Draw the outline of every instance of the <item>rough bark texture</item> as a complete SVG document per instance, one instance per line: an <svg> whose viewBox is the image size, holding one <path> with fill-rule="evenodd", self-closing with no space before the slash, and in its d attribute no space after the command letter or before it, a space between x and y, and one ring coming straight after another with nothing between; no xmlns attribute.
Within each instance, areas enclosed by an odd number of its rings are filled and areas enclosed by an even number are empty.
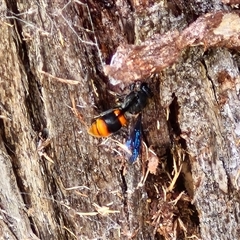
<svg viewBox="0 0 240 240"><path fill-rule="evenodd" d="M240 199L239 193L240 177L239 151L240 139L240 103L239 94L240 86L239 30L238 26L232 31L223 34L212 42L210 37L204 34L204 45L185 44L185 48L177 48L173 60L163 62L163 68L154 68L140 53L141 61L150 74L142 73L155 95L143 112L143 134L147 147L142 147L142 156L134 165L128 165L124 152L112 139L124 143L129 130L123 129L107 140L94 138L88 134L85 126L73 112L71 108L74 100L77 109L86 124L91 125L91 119L102 111L116 106L115 98L109 90L127 93L130 82L119 78L123 86L113 88L104 72L104 64L108 64L119 46L123 46L137 45L158 35L173 34L177 31L182 36L190 24L196 24L205 14L220 11L221 19L225 12L233 12L234 6L226 5L219 1L152 1L105 0L73 1L22 1L13 0L0 3L1 28L0 49L1 86L0 91L0 194L1 203L0 236L5 239L186 239L190 237L197 239L240 239L239 217ZM149 174L144 184L140 184L147 171L151 147L157 155L159 163L155 174ZM228 43L218 44L230 32L234 36ZM132 76L139 76L137 64L132 70ZM237 12L234 19L239 23ZM131 81L139 80L133 77Z"/></svg>

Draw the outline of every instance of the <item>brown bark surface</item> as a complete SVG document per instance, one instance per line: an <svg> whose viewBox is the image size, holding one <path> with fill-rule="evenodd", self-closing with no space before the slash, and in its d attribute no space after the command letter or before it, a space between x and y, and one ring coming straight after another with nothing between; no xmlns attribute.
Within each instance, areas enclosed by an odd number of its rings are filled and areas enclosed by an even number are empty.
<svg viewBox="0 0 240 240"><path fill-rule="evenodd" d="M218 1L208 1L201 4L197 1L129 1L125 0L47 1L28 1L10 0L0 4L0 66L1 70L0 85L0 201L0 235L2 239L200 239L240 239L239 218L240 152L240 98L239 13L230 5L225 5ZM123 95L129 92L129 85L137 80L146 81L154 94L148 105L143 111L142 123L144 144L138 161L131 166L120 144L124 144L134 122L134 116L127 116L132 124L106 139L94 138L87 133L86 125L90 125L94 116L117 105L117 94ZM111 63L114 53L116 58Z"/></svg>

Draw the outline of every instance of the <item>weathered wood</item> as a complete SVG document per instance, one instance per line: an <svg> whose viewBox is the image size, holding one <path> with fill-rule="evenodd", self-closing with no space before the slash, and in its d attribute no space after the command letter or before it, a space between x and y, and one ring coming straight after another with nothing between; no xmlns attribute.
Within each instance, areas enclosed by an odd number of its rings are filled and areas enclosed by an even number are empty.
<svg viewBox="0 0 240 240"><path fill-rule="evenodd" d="M122 88L111 86L103 70L104 63L109 64L119 45L139 44L155 34L172 33L176 30L180 33L199 17L216 10L227 10L231 12L231 8L216 1L200 4L193 1L168 3L149 1L56 1L52 2L18 1L5 1L0 7L1 16L0 61L1 73L0 89L1 128L0 163L1 209L0 234L3 238L18 239L185 239L189 237L205 239L239 239L239 155L239 120L240 116L239 99L239 54L234 48L230 50L213 45L208 50L202 46L189 46L177 52L178 58L160 72L154 71L147 81L154 94L143 114L142 120L144 137L148 147L142 147L142 159L132 165L128 165L124 152L112 139L124 143L129 130L123 129L106 141L88 135L85 124L72 111L73 100L82 119L87 125L91 125L91 119L102 111L115 106L116 96L111 96L109 88L120 94ZM158 156L159 164L155 174L149 174L145 183L141 185L151 156L150 145ZM130 82L124 85L124 94Z"/></svg>

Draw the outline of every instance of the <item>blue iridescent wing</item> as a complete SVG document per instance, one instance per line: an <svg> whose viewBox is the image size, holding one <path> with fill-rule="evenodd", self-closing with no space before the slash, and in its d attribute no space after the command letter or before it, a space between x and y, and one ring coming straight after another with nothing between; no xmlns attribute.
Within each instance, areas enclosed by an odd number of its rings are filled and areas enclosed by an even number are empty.
<svg viewBox="0 0 240 240"><path fill-rule="evenodd" d="M131 164L135 162L140 152L141 144L141 114L139 114L137 118L137 120L133 130L130 135L126 143L127 148L130 150L131 154L129 161Z"/></svg>

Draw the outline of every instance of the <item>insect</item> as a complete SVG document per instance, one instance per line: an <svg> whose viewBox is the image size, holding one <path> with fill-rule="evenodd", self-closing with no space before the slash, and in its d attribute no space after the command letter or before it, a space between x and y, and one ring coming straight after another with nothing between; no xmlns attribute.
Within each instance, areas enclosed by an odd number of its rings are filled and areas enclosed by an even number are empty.
<svg viewBox="0 0 240 240"><path fill-rule="evenodd" d="M106 137L116 132L121 129L122 126L126 126L127 124L127 120L124 114L125 113L124 109L118 108L114 109L111 109L107 111L100 114L99 117L97 117L88 130L88 133L93 136L98 137Z"/></svg>
<svg viewBox="0 0 240 240"><path fill-rule="evenodd" d="M137 118L136 123L133 130L128 139L125 145L126 145L129 150L130 150L131 154L131 156L129 158L129 162L132 164L137 158L140 152L141 142L141 128L142 130L141 122L141 118L142 114L140 113Z"/></svg>
<svg viewBox="0 0 240 240"><path fill-rule="evenodd" d="M153 95L151 91L148 87L146 83L142 83L141 87L141 91L134 97L133 98L135 98L135 105L131 105L128 109L129 112L134 114L139 113L134 127L130 135L125 144L130 152L131 152L131 156L129 157L129 161L131 164L135 162L140 152L141 145L142 131L142 126L141 121L142 117L141 110L146 107L146 106L148 102L148 98L152 97ZM127 97L127 99L131 99L132 98L132 94L130 93Z"/></svg>
<svg viewBox="0 0 240 240"><path fill-rule="evenodd" d="M124 101L122 105L113 109L110 109L102 113L97 117L95 118L90 127L88 130L88 133L93 136L98 137L106 137L116 132L121 129L122 126L126 126L128 122L126 118L125 113L128 112L132 114L137 114L143 110L147 104L148 100L152 95L152 93L150 89L147 84L148 83L142 83L140 87L139 91L132 91L126 96Z"/></svg>
<svg viewBox="0 0 240 240"><path fill-rule="evenodd" d="M137 114L141 112L146 106L148 102L148 99L153 96L153 95L150 89L147 84L148 83L142 83L140 86L140 90L136 92L135 91L131 91L130 94L127 95L123 104L122 103L122 108L127 109L128 112L132 114Z"/></svg>

